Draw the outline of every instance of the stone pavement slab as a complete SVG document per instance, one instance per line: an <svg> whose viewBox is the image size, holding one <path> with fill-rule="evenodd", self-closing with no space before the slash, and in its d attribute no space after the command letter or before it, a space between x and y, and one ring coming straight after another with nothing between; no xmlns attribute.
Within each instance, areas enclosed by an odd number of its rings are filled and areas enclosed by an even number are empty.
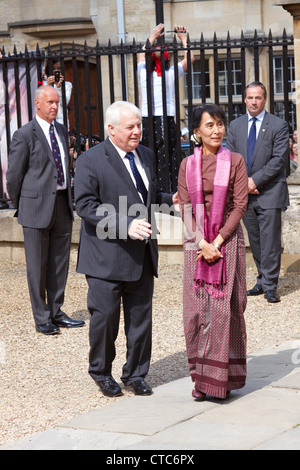
<svg viewBox="0 0 300 470"><path fill-rule="evenodd" d="M231 398L225 401L209 398L204 402L195 402L191 396L192 384L189 377L157 387L151 397L130 397L94 411L77 416L54 428L0 448L0 450L11 449L17 450L26 449L39 450L43 449L127 451L176 450L261 450L300 450L300 374L298 349L300 342L290 341L278 347L248 356L248 383L244 389L233 392Z"/></svg>
<svg viewBox="0 0 300 470"><path fill-rule="evenodd" d="M189 377L158 387L155 392L151 397L142 397L134 396L126 399L126 403L122 400L113 404L80 416L75 417L67 422L62 424L63 427L68 428L90 429L110 432L123 433L128 433L140 435L149 436L159 433L170 428L180 422L189 420L198 414L215 406L215 403L206 402L200 403L194 402L191 398L191 383Z"/></svg>
<svg viewBox="0 0 300 470"><path fill-rule="evenodd" d="M293 429L271 439L256 447L256 450L300 450L300 427L297 427Z"/></svg>

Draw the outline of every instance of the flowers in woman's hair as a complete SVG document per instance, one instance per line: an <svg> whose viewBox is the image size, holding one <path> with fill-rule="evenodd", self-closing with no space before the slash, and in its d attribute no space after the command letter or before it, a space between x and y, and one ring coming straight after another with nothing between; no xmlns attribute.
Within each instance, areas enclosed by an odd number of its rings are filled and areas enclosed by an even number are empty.
<svg viewBox="0 0 300 470"><path fill-rule="evenodd" d="M195 134L192 135L190 140L195 144L193 145L200 146L202 145L202 139Z"/></svg>

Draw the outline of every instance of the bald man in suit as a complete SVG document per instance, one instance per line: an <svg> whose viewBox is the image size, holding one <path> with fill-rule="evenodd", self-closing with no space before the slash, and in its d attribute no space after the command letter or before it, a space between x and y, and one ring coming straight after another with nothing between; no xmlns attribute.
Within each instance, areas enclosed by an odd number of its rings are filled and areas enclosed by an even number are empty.
<svg viewBox="0 0 300 470"><path fill-rule="evenodd" d="M248 110L247 114L231 122L228 132L227 145L230 150L239 153L244 157L248 172L248 206L244 221L248 233L251 250L258 270L257 282L255 286L246 293L250 296L264 294L268 302L272 303L279 302L280 298L277 292L277 287L281 262L281 213L289 204L289 197L286 176L286 170L289 164L289 131L287 122L269 113L265 109L267 93L263 84L259 82L251 82L245 90L245 102Z"/></svg>
<svg viewBox="0 0 300 470"><path fill-rule="evenodd" d="M18 221L23 227L28 283L33 315L37 331L46 335L54 335L59 333L61 328L73 328L83 326L84 322L70 319L61 309L63 304L69 264L69 258L72 228L73 213L69 173L68 135L65 126L55 122L59 103L59 97L57 92L52 86L43 86L37 89L35 97L36 117L27 124L16 131L13 136L9 153L7 177L8 192L17 211Z"/></svg>

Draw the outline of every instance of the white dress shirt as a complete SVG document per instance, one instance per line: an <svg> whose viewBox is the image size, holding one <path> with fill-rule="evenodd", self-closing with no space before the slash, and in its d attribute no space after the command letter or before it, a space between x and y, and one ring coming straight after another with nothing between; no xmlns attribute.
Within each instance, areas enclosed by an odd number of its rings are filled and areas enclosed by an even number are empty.
<svg viewBox="0 0 300 470"><path fill-rule="evenodd" d="M256 117L256 140L258 137L261 126L263 120L265 115L266 110L264 110L257 116ZM250 119L254 118L248 112L248 137L252 125L253 123L254 122Z"/></svg>
<svg viewBox="0 0 300 470"><path fill-rule="evenodd" d="M64 182L63 186L57 185L57 190L62 190L67 189L66 167L65 158L65 154L63 146L61 139L56 130L55 125L55 121L51 122L54 126L54 131L59 147L61 158L64 176ZM50 129L50 124L46 121L41 118L37 115L36 116L37 122L38 122L42 129L48 142L50 148L52 153L52 149L50 135L49 131Z"/></svg>

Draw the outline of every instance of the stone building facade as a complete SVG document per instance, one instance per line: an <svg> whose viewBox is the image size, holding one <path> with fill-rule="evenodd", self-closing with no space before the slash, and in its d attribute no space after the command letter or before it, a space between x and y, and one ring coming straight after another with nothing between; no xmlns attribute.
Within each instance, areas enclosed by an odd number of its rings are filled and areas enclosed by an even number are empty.
<svg viewBox="0 0 300 470"><path fill-rule="evenodd" d="M79 44L83 44L85 40L92 46L98 38L101 44L107 44L109 39L116 44L121 38L130 43L134 37L138 43L145 41L156 22L155 7L155 0L65 0L63 3L59 0L48 2L44 0L1 0L0 5L0 44L12 51L13 45L22 50L26 43L29 48L35 48L37 40L42 47L46 47L50 41L53 45L61 41L65 43L74 41ZM281 35L284 27L290 35L293 31L293 21L291 15L280 6L274 6L274 0L165 0L164 5L164 17L167 30L172 30L174 24L183 24L187 26L192 40L199 39L201 32L208 39L213 37L214 32L225 38L228 30L232 37L240 35L241 29L246 34L252 34L255 29L267 35L270 28L274 35Z"/></svg>

